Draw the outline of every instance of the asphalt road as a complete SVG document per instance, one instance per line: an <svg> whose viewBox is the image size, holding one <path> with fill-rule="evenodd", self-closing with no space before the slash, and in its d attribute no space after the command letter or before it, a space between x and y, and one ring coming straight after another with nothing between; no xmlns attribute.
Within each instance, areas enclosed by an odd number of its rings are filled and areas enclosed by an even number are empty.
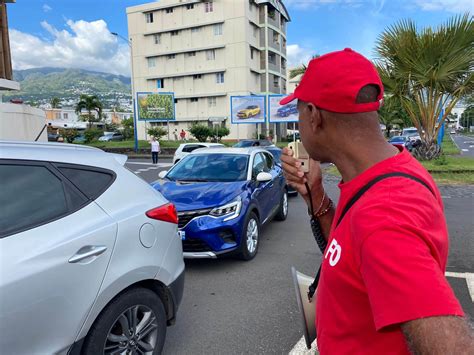
<svg viewBox="0 0 474 355"><path fill-rule="evenodd" d="M321 260L321 256L313 239L307 217L306 206L300 197L289 199L289 216L285 222L271 222L264 227L258 255L250 263L230 258L211 260L186 260L185 293L176 324L169 328L163 354L176 354L195 353L218 354L229 353L288 354L301 337L300 320L296 304L290 271L292 265L300 271L310 275L314 274ZM472 214L473 209L474 186L440 187L444 199L451 240L448 265L449 281L467 314L474 320L474 307L465 276L474 274L474 228ZM171 161L161 160L157 168L148 162L129 160L128 167L150 182L156 180L160 170L167 169ZM326 189L333 200L338 200L337 178L325 178Z"/></svg>
<svg viewBox="0 0 474 355"><path fill-rule="evenodd" d="M474 137L472 136L466 136L459 134L452 134L451 136L456 144L462 152L461 154L465 156L469 156L474 158Z"/></svg>

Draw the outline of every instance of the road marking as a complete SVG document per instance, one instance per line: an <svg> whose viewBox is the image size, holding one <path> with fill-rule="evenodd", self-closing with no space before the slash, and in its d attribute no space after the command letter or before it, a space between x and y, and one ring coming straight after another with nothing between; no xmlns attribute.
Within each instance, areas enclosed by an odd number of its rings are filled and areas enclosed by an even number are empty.
<svg viewBox="0 0 474 355"><path fill-rule="evenodd" d="M462 149L463 152L469 152L469 149Z"/></svg>
<svg viewBox="0 0 474 355"><path fill-rule="evenodd" d="M470 145L469 148L474 148L474 145Z"/></svg>
<svg viewBox="0 0 474 355"><path fill-rule="evenodd" d="M306 343L304 337L302 337L296 344L293 348L289 353L289 355L306 355L319 354L317 347L316 341L314 341L310 350L309 351L306 347Z"/></svg>
<svg viewBox="0 0 474 355"><path fill-rule="evenodd" d="M474 273L464 272L466 273L450 272L446 272L445 275L447 277L460 278L464 278L466 281L469 293L473 303L474 301Z"/></svg>

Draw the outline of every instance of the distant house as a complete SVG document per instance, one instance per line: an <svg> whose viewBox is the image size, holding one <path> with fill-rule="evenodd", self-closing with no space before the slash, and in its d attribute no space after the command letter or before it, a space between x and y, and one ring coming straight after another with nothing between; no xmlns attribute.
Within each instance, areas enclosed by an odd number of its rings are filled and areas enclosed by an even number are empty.
<svg viewBox="0 0 474 355"><path fill-rule="evenodd" d="M44 110L46 115L46 121L51 124L51 126L59 128L67 128L84 129L87 127L87 123L81 120L73 107L65 107L63 108L48 108ZM126 112L119 112L108 109L102 111L104 119L102 122L93 123L94 126L102 126L104 122L120 125L123 119L128 118L133 114ZM97 112L95 111L90 112L97 118ZM87 113L84 109L80 114L85 114Z"/></svg>

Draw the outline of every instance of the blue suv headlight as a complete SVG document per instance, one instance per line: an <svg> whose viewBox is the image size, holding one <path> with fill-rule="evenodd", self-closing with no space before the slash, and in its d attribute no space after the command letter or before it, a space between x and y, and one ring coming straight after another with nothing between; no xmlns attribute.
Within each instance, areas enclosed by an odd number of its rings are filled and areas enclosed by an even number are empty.
<svg viewBox="0 0 474 355"><path fill-rule="evenodd" d="M240 213L242 205L242 200L240 196L239 195L236 199L229 203L225 205L217 207L212 210L211 209L210 215L216 217L222 217L227 216L224 220L224 221L228 221L230 220L238 217Z"/></svg>

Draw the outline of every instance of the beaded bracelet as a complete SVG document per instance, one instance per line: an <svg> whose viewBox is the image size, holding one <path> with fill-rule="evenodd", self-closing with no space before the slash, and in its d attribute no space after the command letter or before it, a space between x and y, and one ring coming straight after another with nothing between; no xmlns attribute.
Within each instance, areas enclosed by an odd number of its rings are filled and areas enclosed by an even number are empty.
<svg viewBox="0 0 474 355"><path fill-rule="evenodd" d="M318 211L314 216L317 218L321 217L325 215L330 211L333 206L333 202L329 197L329 203L327 207L322 211Z"/></svg>

